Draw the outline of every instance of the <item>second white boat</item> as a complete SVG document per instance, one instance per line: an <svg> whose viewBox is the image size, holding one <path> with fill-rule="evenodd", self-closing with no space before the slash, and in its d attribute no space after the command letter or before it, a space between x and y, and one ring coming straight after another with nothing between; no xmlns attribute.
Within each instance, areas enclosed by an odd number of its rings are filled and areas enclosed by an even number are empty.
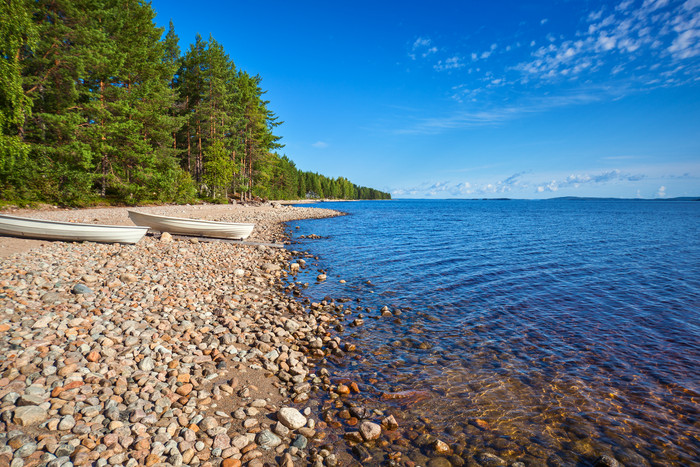
<svg viewBox="0 0 700 467"><path fill-rule="evenodd" d="M254 228L255 224L243 223L234 223L204 220L163 216L134 211L128 211L129 218L137 225L147 226L152 230L174 234L202 236L235 239L245 239L251 234Z"/></svg>

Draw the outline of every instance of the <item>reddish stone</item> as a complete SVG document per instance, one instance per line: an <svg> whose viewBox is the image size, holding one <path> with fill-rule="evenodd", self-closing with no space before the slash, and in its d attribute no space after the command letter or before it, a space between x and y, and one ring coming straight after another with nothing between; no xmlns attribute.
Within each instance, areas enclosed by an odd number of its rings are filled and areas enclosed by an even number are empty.
<svg viewBox="0 0 700 467"><path fill-rule="evenodd" d="M97 362L100 358L100 353L96 351L92 351L87 355L86 359L90 362Z"/></svg>
<svg viewBox="0 0 700 467"><path fill-rule="evenodd" d="M177 388L176 393L182 396L187 396L193 390L194 386L189 383L187 383Z"/></svg>

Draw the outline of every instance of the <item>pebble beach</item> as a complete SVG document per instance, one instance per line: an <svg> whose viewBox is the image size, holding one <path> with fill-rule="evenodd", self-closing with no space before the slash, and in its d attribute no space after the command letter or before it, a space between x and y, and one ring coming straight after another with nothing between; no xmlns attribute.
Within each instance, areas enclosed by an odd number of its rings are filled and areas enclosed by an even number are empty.
<svg viewBox="0 0 700 467"><path fill-rule="evenodd" d="M284 221L334 216L340 213L324 209L286 206L275 203L256 206L228 205L139 207L140 211L166 215L257 224L246 244L172 238L168 235L148 235L135 245L38 241L0 237L0 466L141 465L259 466L266 465L344 465L343 456L324 443L324 424L311 394L312 387L330 383L326 370L316 371L312 359L342 353L343 343L329 331L337 321L326 303L304 306L284 291L284 278L296 269L307 267L302 254L278 247L285 241ZM130 225L125 208L64 210L54 209L5 211L6 214L76 222ZM358 435L370 440L381 427L368 421L359 426Z"/></svg>

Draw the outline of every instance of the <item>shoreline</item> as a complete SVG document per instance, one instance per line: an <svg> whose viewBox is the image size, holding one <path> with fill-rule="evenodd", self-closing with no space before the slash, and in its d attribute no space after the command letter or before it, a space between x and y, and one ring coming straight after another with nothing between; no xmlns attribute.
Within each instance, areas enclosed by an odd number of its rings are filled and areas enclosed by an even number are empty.
<svg viewBox="0 0 700 467"><path fill-rule="evenodd" d="M0 237L0 464L21 458L24 465L45 464L55 458L78 465L156 465L161 463L235 466L242 464L256 466L268 462L283 465L322 462L326 465L340 465L336 454L322 447L325 427L309 382L327 380L327 374L315 375L313 359L339 348L339 339L329 337L334 317L320 307L307 308L284 292L284 279L292 270L293 252L283 249L192 240L164 241L149 235L135 245L57 242ZM156 206L136 209L167 215L257 223L250 240L273 242L285 240L285 221L342 215L336 211L269 205L255 207L234 205ZM95 208L80 210L12 210L13 215L88 223L129 224L125 208Z"/></svg>

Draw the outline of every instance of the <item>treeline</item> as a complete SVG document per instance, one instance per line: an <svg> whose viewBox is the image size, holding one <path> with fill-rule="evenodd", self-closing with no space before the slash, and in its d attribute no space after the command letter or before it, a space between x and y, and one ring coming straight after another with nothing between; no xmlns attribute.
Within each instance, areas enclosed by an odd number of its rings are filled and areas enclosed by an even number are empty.
<svg viewBox="0 0 700 467"><path fill-rule="evenodd" d="M108 202L133 204L151 202L189 202L199 198L214 200L263 198L276 199L306 198L385 199L391 196L377 190L357 186L342 177L336 179L298 170L288 156L277 153L283 146L275 130L281 123L265 99L260 77L238 69L217 40L199 37L182 53L172 22L166 34L154 24L155 14L149 3L137 0L7 0L0 3L0 200L19 202L46 202L68 205L81 205Z"/></svg>

